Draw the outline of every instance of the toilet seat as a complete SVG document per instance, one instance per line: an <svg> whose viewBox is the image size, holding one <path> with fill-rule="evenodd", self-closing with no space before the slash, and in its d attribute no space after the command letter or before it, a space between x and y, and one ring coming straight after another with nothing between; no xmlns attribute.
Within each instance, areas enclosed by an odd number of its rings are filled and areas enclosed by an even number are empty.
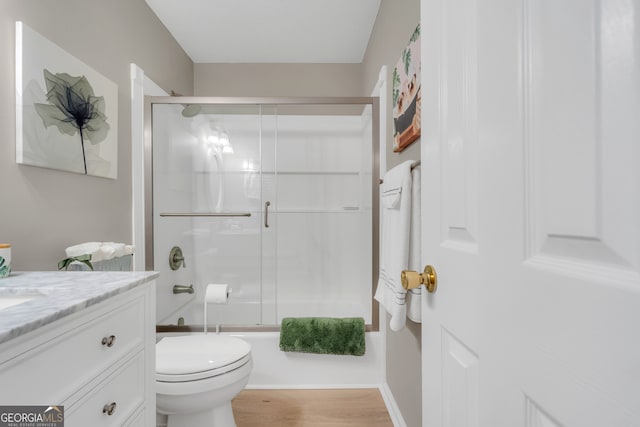
<svg viewBox="0 0 640 427"><path fill-rule="evenodd" d="M174 337L164 337L156 345L156 381L163 382L180 382L200 380L224 374L234 370L244 365L250 361L251 357L250 353L251 347L248 343L238 338L223 335L209 334L189 335Z"/></svg>

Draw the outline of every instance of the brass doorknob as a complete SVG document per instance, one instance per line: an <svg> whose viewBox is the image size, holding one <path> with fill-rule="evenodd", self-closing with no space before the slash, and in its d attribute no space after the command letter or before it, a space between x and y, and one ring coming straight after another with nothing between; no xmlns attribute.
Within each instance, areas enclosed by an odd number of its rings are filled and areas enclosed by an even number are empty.
<svg viewBox="0 0 640 427"><path fill-rule="evenodd" d="M417 288L421 285L424 284L429 293L434 293L437 288L437 276L435 268L430 265L426 265L422 274L415 271L403 270L401 274L401 282L404 289L412 289Z"/></svg>

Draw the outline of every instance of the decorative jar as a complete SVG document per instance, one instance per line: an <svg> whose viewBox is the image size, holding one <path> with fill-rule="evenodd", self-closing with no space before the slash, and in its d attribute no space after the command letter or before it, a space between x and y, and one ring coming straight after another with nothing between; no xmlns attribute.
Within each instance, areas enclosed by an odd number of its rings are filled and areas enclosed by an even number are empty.
<svg viewBox="0 0 640 427"><path fill-rule="evenodd" d="M11 272L11 245L4 243L0 243L0 279L5 278L9 276Z"/></svg>

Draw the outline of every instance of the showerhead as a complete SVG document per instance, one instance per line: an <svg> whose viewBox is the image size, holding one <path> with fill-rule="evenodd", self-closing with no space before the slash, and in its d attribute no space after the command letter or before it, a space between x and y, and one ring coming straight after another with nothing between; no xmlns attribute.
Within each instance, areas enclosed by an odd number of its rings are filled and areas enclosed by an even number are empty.
<svg viewBox="0 0 640 427"><path fill-rule="evenodd" d="M194 104L183 104L184 109L183 107L182 115L185 117L193 117L198 114L200 113L201 107L200 105ZM182 97L183 95L174 91L175 90L171 90L170 95L173 97Z"/></svg>
<svg viewBox="0 0 640 427"><path fill-rule="evenodd" d="M183 117L187 117L190 118L195 116L200 113L201 109L201 105L195 104L188 104L184 106L182 113Z"/></svg>

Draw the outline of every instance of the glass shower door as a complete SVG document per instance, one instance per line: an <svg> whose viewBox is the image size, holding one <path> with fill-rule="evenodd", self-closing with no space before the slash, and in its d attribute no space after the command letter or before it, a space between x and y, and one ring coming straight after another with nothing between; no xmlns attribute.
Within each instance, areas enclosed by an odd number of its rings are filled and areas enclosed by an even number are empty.
<svg viewBox="0 0 640 427"><path fill-rule="evenodd" d="M153 143L154 257L155 269L161 272L158 293L158 318L172 325L181 316L187 324L203 324L204 296L208 284L228 284L232 291L227 304L212 304L208 306L208 324L263 324L262 249L263 208L261 162L261 123L260 107L255 105L193 105L155 104L153 108ZM172 271L168 264L169 253L177 245L183 250L185 266ZM183 286L193 285L194 293L174 294L174 285Z"/></svg>
<svg viewBox="0 0 640 427"><path fill-rule="evenodd" d="M372 213L371 209L372 145L370 116L363 112L364 106L308 105L279 109L277 132L277 166L276 170L278 227L277 232L277 322L286 317L363 317L366 323L372 323L371 301L372 297Z"/></svg>

